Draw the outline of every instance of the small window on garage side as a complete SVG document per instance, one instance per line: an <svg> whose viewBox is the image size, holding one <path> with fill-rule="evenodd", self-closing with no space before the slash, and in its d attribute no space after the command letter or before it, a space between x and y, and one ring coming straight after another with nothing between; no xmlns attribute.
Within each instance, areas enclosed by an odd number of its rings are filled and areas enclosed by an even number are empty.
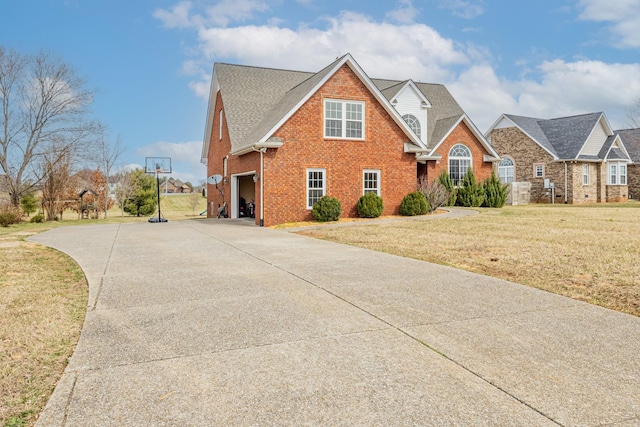
<svg viewBox="0 0 640 427"><path fill-rule="evenodd" d="M307 209L312 209L314 204L322 197L326 194L326 169L307 169Z"/></svg>

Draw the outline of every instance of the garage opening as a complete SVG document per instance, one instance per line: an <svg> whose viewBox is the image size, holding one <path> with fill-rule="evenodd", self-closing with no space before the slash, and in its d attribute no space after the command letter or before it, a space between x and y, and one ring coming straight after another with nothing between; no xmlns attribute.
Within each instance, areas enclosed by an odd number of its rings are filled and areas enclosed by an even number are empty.
<svg viewBox="0 0 640 427"><path fill-rule="evenodd" d="M238 211L238 218L244 218L251 219L255 218L255 183L253 179L253 174L249 175L239 176L237 178L238 197L237 201Z"/></svg>

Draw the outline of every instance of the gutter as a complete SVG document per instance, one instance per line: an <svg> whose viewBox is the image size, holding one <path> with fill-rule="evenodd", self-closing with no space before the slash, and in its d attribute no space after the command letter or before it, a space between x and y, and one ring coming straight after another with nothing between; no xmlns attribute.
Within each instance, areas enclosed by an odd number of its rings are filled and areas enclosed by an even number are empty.
<svg viewBox="0 0 640 427"><path fill-rule="evenodd" d="M232 152L229 154L236 156L240 156L251 152L258 151L262 149L273 148L279 148L283 146L283 142L279 140L270 140L272 141L267 140L267 141L255 143L247 147L241 149L237 151Z"/></svg>
<svg viewBox="0 0 640 427"><path fill-rule="evenodd" d="M568 182L568 177L567 162L565 161L563 161L564 165L564 203L567 204L568 202L567 188Z"/></svg>

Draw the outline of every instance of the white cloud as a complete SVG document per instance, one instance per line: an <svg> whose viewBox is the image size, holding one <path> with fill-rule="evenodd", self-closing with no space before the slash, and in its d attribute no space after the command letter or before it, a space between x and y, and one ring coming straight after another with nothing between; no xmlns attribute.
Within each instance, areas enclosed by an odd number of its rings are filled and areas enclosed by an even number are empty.
<svg viewBox="0 0 640 427"><path fill-rule="evenodd" d="M210 74L197 73L197 65L222 59L243 64L310 71L320 70L339 56L349 51L371 77L404 79L445 84L478 127L484 132L503 112L549 118L588 112L604 111L615 128L624 127L626 109L632 106L640 91L640 64L608 63L586 59L569 61L557 60L541 62L532 57L521 64L524 73L519 77L507 78L497 73L493 54L486 47L469 44L464 45L443 37L431 27L420 23L379 22L363 14L344 11L336 16L319 18L320 26L300 25L296 28L280 27L277 20L270 20L271 24L222 27L209 24L198 27L198 60L184 65L183 70L200 76L189 83L189 87L200 97L208 99ZM484 13L483 3L458 0L442 0L439 4L454 11L469 7L468 18ZM607 19L623 19L629 5L636 5L640 0L623 0L608 11ZM582 19L594 19L604 2L597 0L579 0L584 9ZM259 2L253 2L254 8L245 8L245 14L257 11ZM193 156L197 161L201 143L197 141ZM412 7L411 1L400 1L400 7ZM198 17L194 12L187 20L193 22ZM242 19L243 13L237 13L233 19Z"/></svg>
<svg viewBox="0 0 640 427"><path fill-rule="evenodd" d="M453 15L466 19L472 19L483 14L484 10L483 1L455 0L438 0L438 7L450 10Z"/></svg>
<svg viewBox="0 0 640 427"><path fill-rule="evenodd" d="M136 155L143 157L170 157L172 164L172 172L171 176L182 180L191 182L195 184L206 178L206 167L200 163L201 152L202 148L202 141L193 141L177 143L160 141L145 146L139 147L136 151Z"/></svg>
<svg viewBox="0 0 640 427"><path fill-rule="evenodd" d="M578 6L581 10L580 19L601 22L607 22L611 23L610 30L614 37L614 41L619 47L626 48L635 48L640 47L640 19L640 0L618 0L614 1L606 0L578 0Z"/></svg>
<svg viewBox="0 0 640 427"><path fill-rule="evenodd" d="M237 21L241 22L253 18L255 12L263 12L268 9L268 5L263 0L222 0L215 5L207 8L208 23L224 26L228 25L230 22Z"/></svg>
<svg viewBox="0 0 640 427"><path fill-rule="evenodd" d="M157 9L153 12L153 16L161 21L166 28L186 28L191 27L194 23L194 18L190 15L192 4L190 1L184 1L179 3L178 3L169 10L161 9Z"/></svg>
<svg viewBox="0 0 640 427"><path fill-rule="evenodd" d="M411 0L399 0L399 7L391 11L386 14L387 18L392 20L401 24L409 24L414 22L417 15L419 11L413 5Z"/></svg>
<svg viewBox="0 0 640 427"><path fill-rule="evenodd" d="M351 53L372 77L420 76L431 81L439 81L450 75L449 66L467 64L469 60L464 51L451 40L444 38L431 28L423 24L397 25L376 22L361 14L343 11L338 17L325 19L329 26L323 29L304 27L294 29L265 26L245 26L229 28L211 28L200 30L199 35L204 56L211 59L218 57L235 57L242 63L255 65L316 71L347 52Z"/></svg>

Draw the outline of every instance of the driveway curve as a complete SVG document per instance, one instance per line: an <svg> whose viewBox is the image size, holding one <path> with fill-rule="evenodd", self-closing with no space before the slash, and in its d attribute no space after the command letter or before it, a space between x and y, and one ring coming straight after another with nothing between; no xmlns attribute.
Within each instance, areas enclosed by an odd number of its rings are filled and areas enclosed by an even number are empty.
<svg viewBox="0 0 640 427"><path fill-rule="evenodd" d="M155 223L63 227L29 238L73 256L89 280L89 306L79 344L37 426L228 426L303 425L404 426L415 425L560 426L640 425L640 318L634 317L501 280L424 262L257 227L238 220L202 220Z"/></svg>

